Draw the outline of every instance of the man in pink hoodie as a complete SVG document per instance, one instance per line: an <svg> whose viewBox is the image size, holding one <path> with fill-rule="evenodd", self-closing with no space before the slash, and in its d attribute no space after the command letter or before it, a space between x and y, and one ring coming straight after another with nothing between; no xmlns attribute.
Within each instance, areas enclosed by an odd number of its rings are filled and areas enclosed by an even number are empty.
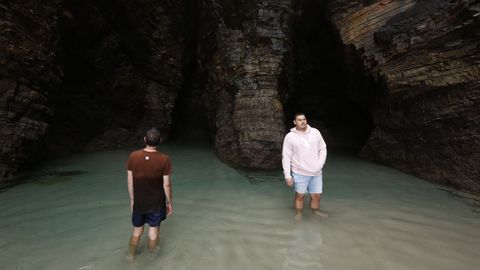
<svg viewBox="0 0 480 270"><path fill-rule="evenodd" d="M301 220L303 213L303 208L305 195L308 191L310 195L310 206L313 214L323 217L329 216L319 210L323 184L322 177L322 169L325 163L327 151L325 141L318 130L309 126L304 113L297 113L294 117L294 123L295 125L285 137L283 145L282 158L282 164L287 185L291 187L295 184L295 207L296 211L295 220Z"/></svg>

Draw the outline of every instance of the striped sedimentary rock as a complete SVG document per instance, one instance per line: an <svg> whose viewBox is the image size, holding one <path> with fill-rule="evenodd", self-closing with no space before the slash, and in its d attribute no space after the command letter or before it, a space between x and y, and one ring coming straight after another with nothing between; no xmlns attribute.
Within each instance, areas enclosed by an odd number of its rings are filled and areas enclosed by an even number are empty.
<svg viewBox="0 0 480 270"><path fill-rule="evenodd" d="M384 83L386 88L386 93L381 106L374 111L375 128L361 153L363 156L429 180L450 184L463 189L480 192L480 5L480 1L413 1L409 0L399 1L382 0L367 4L363 1L331 1L331 9L332 19L340 34L344 45L355 46L357 53L363 60L364 68Z"/></svg>
<svg viewBox="0 0 480 270"><path fill-rule="evenodd" d="M15 174L22 166L36 163L47 154L66 154L87 149L97 150L135 144L147 127L156 126L167 134L172 124L171 115L177 94L182 84L183 22L183 1L159 1L149 0L139 3L131 1L97 1L48 0L44 1L2 1L0 7L0 182Z"/></svg>
<svg viewBox="0 0 480 270"><path fill-rule="evenodd" d="M291 47L289 33L291 25L289 21L292 13L291 1L263 0L261 1L243 1L236 5L223 2L213 2L219 15L215 43L216 48L210 64L208 92L211 105L209 107L214 109L214 117L216 131L215 140L215 146L218 153L221 158L236 165L254 168L271 168L278 167L280 163L280 155L285 126L284 125L283 110L279 94L279 80L281 76L285 54Z"/></svg>
<svg viewBox="0 0 480 270"><path fill-rule="evenodd" d="M53 111L48 101L49 95L59 87L63 71L58 63L58 42L57 27L58 19L57 8L59 1L8 1L0 3L0 139L0 181L6 179L18 170L20 166L26 162L29 156L31 162L35 162L34 157L39 156L39 147L46 134Z"/></svg>
<svg viewBox="0 0 480 270"><path fill-rule="evenodd" d="M65 54L65 78L63 88L55 97L55 101L57 114L53 124L52 140L67 142L52 151L71 152L75 150L123 147L134 144L141 145L143 133L146 128L155 126L167 135L171 127L171 116L177 94L182 84L182 56L184 48L183 37L183 16L177 16L183 12L183 1L165 1L145 0L140 3L122 0L110 1L94 1L90 0L78 1L65 0L63 5L62 28L62 36ZM80 149L68 149L73 143ZM74 139L74 143L67 141L68 138Z"/></svg>

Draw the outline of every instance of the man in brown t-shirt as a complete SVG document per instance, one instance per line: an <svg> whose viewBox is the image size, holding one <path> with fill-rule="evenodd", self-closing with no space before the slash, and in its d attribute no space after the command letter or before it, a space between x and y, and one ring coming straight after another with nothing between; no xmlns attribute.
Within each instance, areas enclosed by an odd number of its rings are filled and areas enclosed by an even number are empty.
<svg viewBox="0 0 480 270"><path fill-rule="evenodd" d="M172 173L172 166L170 158L168 156L157 151L156 147L160 142L160 134L157 129L153 128L148 130L144 139L146 144L145 148L131 153L127 162L128 182L128 190L130 197L130 202L132 213L132 218L133 232L129 244L128 259L133 260L135 256L137 247L144 230L144 224L148 222L149 226L148 237L149 235L148 247L151 251L158 245L159 229L160 223L169 215L173 213L172 202L172 189L170 183L170 176Z"/></svg>

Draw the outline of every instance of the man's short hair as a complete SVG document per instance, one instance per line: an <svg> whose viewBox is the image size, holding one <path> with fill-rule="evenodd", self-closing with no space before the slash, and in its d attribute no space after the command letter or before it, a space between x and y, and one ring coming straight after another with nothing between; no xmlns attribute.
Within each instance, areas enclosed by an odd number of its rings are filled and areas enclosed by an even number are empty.
<svg viewBox="0 0 480 270"><path fill-rule="evenodd" d="M145 140L147 145L150 146L157 146L160 142L161 137L160 134L159 130L154 127L153 127L146 132Z"/></svg>
<svg viewBox="0 0 480 270"><path fill-rule="evenodd" d="M303 113L301 112L299 112L295 114L293 118L295 118L292 120L296 120L297 116L302 116L302 115L306 117L307 116Z"/></svg>

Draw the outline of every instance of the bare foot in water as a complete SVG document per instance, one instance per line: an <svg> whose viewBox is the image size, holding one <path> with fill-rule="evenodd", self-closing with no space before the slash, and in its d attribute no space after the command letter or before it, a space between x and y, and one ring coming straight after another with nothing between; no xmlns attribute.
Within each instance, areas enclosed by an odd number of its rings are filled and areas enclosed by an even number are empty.
<svg viewBox="0 0 480 270"><path fill-rule="evenodd" d="M298 222L302 220L303 214L301 213L296 213L295 217L295 221Z"/></svg>
<svg viewBox="0 0 480 270"><path fill-rule="evenodd" d="M322 218L328 218L328 214L320 211L318 210L312 210L312 213Z"/></svg>
<svg viewBox="0 0 480 270"><path fill-rule="evenodd" d="M135 259L135 255L128 253L127 252L126 257L127 261L130 263L132 263Z"/></svg>

